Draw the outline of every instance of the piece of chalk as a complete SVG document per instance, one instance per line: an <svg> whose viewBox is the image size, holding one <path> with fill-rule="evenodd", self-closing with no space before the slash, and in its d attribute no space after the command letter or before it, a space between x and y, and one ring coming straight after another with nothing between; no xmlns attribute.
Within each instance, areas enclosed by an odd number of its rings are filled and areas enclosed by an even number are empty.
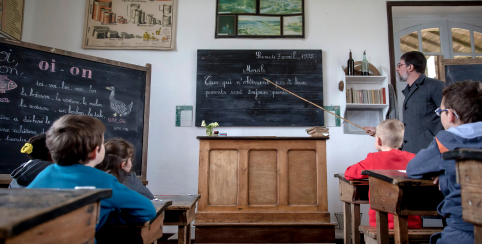
<svg viewBox="0 0 482 244"><path fill-rule="evenodd" d="M96 187L94 186L76 186L75 189L96 189Z"/></svg>

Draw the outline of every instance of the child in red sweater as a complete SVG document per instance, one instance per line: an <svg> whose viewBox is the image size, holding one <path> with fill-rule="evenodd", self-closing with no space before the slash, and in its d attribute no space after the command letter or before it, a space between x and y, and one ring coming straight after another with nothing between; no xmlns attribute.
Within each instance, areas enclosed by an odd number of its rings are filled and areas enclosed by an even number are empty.
<svg viewBox="0 0 482 244"><path fill-rule="evenodd" d="M364 170L405 170L408 163L416 154L398 150L401 146L403 142L404 130L404 125L399 121L394 119L390 119L380 123L377 127L375 139L375 147L378 152L368 154L367 158L347 168L345 172L345 178L348 180L367 179L369 177L360 173ZM421 218L418 216L408 216L408 228L422 228ZM369 225L376 227L376 211L371 209L369 211ZM388 213L389 228L394 229L393 215Z"/></svg>

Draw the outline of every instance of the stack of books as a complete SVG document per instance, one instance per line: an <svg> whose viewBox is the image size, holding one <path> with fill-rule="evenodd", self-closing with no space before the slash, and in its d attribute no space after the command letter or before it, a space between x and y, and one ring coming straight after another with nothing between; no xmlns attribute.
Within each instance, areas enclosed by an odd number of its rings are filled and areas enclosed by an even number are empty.
<svg viewBox="0 0 482 244"><path fill-rule="evenodd" d="M308 134L312 137L321 137L328 136L329 134L329 129L325 127L313 127L306 130L307 134Z"/></svg>
<svg viewBox="0 0 482 244"><path fill-rule="evenodd" d="M359 90L353 88L349 88L346 92L346 102L349 103L373 104L386 104L386 97L385 88L374 90L361 89Z"/></svg>

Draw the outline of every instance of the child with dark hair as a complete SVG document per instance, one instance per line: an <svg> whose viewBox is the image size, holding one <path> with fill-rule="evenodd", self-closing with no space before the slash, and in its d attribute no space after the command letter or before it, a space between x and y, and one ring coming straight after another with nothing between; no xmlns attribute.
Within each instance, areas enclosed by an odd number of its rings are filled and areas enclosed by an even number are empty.
<svg viewBox="0 0 482 244"><path fill-rule="evenodd" d="M435 112L441 119L442 124L445 130L439 132L433 140L427 149L422 150L408 163L406 171L408 176L412 178L434 178L434 184L438 183L441 191L445 197L437 208L440 215L446 218L447 225L442 232L431 236L430 244L467 243L474 243L474 228L473 224L465 222L462 218L461 195L461 188L456 179L456 171L455 160L443 160L441 155L445 152L459 148L482 149L482 82L475 82L465 81L463 82L458 82L444 88L442 93L443 97L440 107Z"/></svg>
<svg viewBox="0 0 482 244"><path fill-rule="evenodd" d="M46 145L46 134L40 134L30 138L26 144L22 147L21 152L26 154L30 160L28 162L24 163L17 168L11 173L12 181L9 186L9 188L24 188L28 186L35 178L39 173L52 163L49 151Z"/></svg>
<svg viewBox="0 0 482 244"><path fill-rule="evenodd" d="M104 144L106 155L104 159L100 164L96 165L96 168L111 174L117 178L119 182L125 185L130 189L135 191L142 195L151 200L155 198L153 195L142 183L135 173L131 172L132 166L133 168L132 159L135 153L134 146L127 141L121 138L115 138L107 140Z"/></svg>
<svg viewBox="0 0 482 244"><path fill-rule="evenodd" d="M151 201L147 199L138 193L129 189L118 181L115 177L93 167L102 162L105 156L104 139L105 126L99 119L85 115L69 115L65 115L55 121L47 133L46 138L46 143L55 164L49 166L38 175L35 179L27 188L56 188L73 189L77 186L93 186L97 188L103 188L112 189L112 197L110 198L101 200L101 207L99 215L99 220L96 227L97 232L105 223L114 224L142 224L156 217L156 211Z"/></svg>

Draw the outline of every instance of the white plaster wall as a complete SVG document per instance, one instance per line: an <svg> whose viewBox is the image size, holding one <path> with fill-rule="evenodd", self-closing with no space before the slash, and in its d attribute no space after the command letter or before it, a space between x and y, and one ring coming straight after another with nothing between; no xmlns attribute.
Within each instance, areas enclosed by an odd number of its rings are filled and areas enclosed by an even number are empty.
<svg viewBox="0 0 482 244"><path fill-rule="evenodd" d="M386 7L386 0L341 0L333 1L305 0L306 39L214 39L215 13L216 0L178 0L177 21L177 42L175 51L94 50L82 49L81 44L84 19L85 1L79 0L26 0L23 37L24 41L138 65L153 64L152 80L148 164L147 172L148 188L155 194L185 194L197 192L198 174L198 158L199 146L196 137L204 134L204 129L195 127L175 127L175 105L195 105L196 75L196 49L323 49L324 105L340 105L345 98L342 92L338 91L338 83L341 79L340 66L345 65L348 58L348 48L352 49L355 60L361 60L363 50L367 49L367 57L370 63L389 70L388 38ZM327 144L329 212L333 213L342 211L342 206L338 194L338 180L333 178L333 174L344 172L347 167L365 158L366 154L374 151L373 138L363 135L344 135L342 127L330 129L330 139ZM303 127L238 127L226 128L221 126L219 130L231 136L307 136ZM362 206L364 214L362 224L368 224L367 206ZM332 222L336 220L332 214Z"/></svg>

